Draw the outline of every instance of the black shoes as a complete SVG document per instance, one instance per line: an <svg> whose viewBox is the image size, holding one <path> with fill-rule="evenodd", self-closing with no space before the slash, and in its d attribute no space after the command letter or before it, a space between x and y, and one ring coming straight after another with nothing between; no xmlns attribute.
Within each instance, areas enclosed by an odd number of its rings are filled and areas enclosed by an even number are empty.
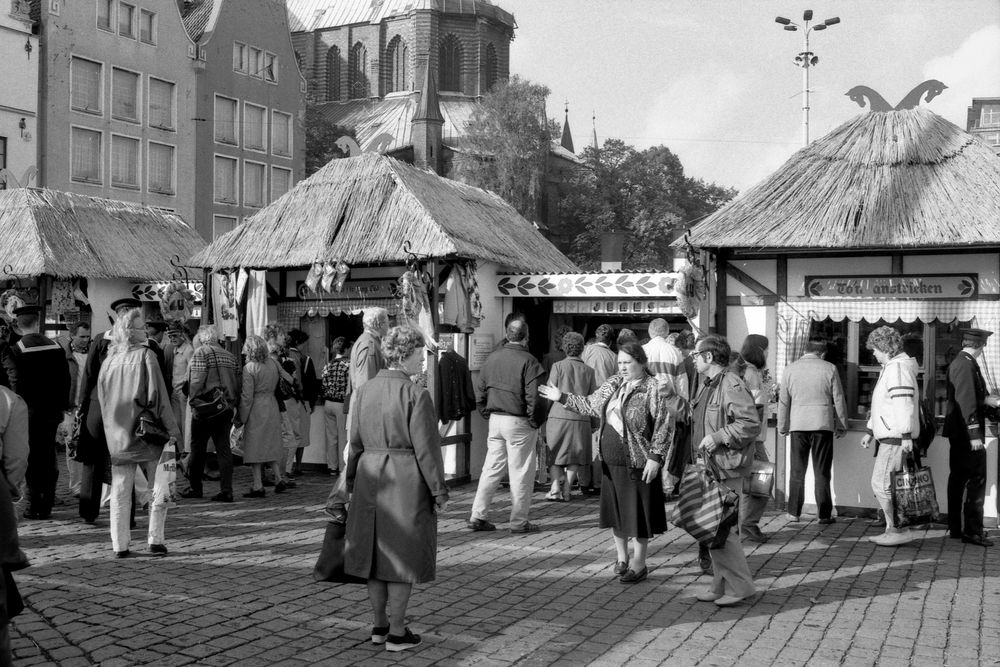
<svg viewBox="0 0 1000 667"><path fill-rule="evenodd" d="M761 543L765 543L768 541L768 537L762 532L758 526L748 526L743 528L743 532L742 539L746 541Z"/></svg>
<svg viewBox="0 0 1000 667"><path fill-rule="evenodd" d="M149 544L149 551L155 556L161 557L167 555L168 551L164 544Z"/></svg>
<svg viewBox="0 0 1000 667"><path fill-rule="evenodd" d="M267 495L264 488L259 489L253 489L243 494L243 497L248 498L263 498Z"/></svg>
<svg viewBox="0 0 1000 667"><path fill-rule="evenodd" d="M523 534L537 532L541 530L539 525L527 522L519 526L515 526L510 528L509 530L511 534Z"/></svg>
<svg viewBox="0 0 1000 667"><path fill-rule="evenodd" d="M118 559L122 559L131 557L131 552L127 549L122 551L117 551L114 556Z"/></svg>
<svg viewBox="0 0 1000 667"><path fill-rule="evenodd" d="M275 484L274 491L276 494L285 492L289 485L284 481L280 481ZM263 491L263 489L260 490Z"/></svg>
<svg viewBox="0 0 1000 667"><path fill-rule="evenodd" d="M200 491L196 491L191 488L189 488L179 493L180 498L195 499L202 499L204 494Z"/></svg>
<svg viewBox="0 0 1000 667"><path fill-rule="evenodd" d="M386 643L390 628L387 626L373 626L371 633L371 642L376 645L381 645Z"/></svg>
<svg viewBox="0 0 1000 667"><path fill-rule="evenodd" d="M467 526L469 530L477 532L484 531L496 531L496 526L490 522L483 519L473 519L467 522Z"/></svg>
<svg viewBox="0 0 1000 667"><path fill-rule="evenodd" d="M616 561L615 565L613 570L615 575L619 577L625 575L628 571L628 561Z"/></svg>
<svg viewBox="0 0 1000 667"><path fill-rule="evenodd" d="M233 497L230 492L220 492L214 496L210 499L216 502L220 502L233 503Z"/></svg>
<svg viewBox="0 0 1000 667"><path fill-rule="evenodd" d="M624 584L637 583L647 578L648 568L644 566L641 570L637 571L630 569L623 575L620 577L619 581Z"/></svg>
<svg viewBox="0 0 1000 667"><path fill-rule="evenodd" d="M413 633L406 627L404 635L400 636L390 634L386 635L386 650L394 652L401 651L418 646L421 642L420 636Z"/></svg>
<svg viewBox="0 0 1000 667"><path fill-rule="evenodd" d="M825 518L819 518L818 520L818 524L823 525L829 525L835 523L835 518L833 517L827 517Z"/></svg>
<svg viewBox="0 0 1000 667"><path fill-rule="evenodd" d="M24 512L23 517L30 520L46 520L50 518L52 513L48 512L41 512L29 510Z"/></svg>
<svg viewBox="0 0 1000 667"><path fill-rule="evenodd" d="M968 544L972 544L983 547L988 547L993 546L994 543L982 534L966 534L961 537L961 542Z"/></svg>

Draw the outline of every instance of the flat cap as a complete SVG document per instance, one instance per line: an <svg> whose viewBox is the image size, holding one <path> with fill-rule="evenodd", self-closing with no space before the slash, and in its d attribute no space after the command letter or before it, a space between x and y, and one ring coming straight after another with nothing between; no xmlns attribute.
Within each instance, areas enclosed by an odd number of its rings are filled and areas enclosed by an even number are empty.
<svg viewBox="0 0 1000 667"><path fill-rule="evenodd" d="M141 303L139 300L132 297L124 297L116 300L110 304L112 310L117 313L123 309L141 308Z"/></svg>

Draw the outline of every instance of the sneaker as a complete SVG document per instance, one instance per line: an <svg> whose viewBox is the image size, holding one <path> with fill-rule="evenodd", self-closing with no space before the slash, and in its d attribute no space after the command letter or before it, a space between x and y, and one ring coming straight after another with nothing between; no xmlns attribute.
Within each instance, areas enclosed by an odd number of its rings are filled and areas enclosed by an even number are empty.
<svg viewBox="0 0 1000 667"><path fill-rule="evenodd" d="M511 527L509 532L512 534L521 534L537 532L541 529L539 525L527 522L519 526Z"/></svg>
<svg viewBox="0 0 1000 667"><path fill-rule="evenodd" d="M421 642L420 636L413 633L406 627L404 635L400 636L389 634L386 637L386 650L394 652L401 651L418 646Z"/></svg>
<svg viewBox="0 0 1000 667"><path fill-rule="evenodd" d="M467 524L468 529L477 532L483 531L487 532L496 530L496 526L490 522L484 519L471 519Z"/></svg>
<svg viewBox="0 0 1000 667"><path fill-rule="evenodd" d="M168 551L164 544L149 544L149 550L153 555L158 556L163 556L167 555Z"/></svg>
<svg viewBox="0 0 1000 667"><path fill-rule="evenodd" d="M390 628L387 626L374 626L371 631L371 642L377 645L381 645L386 643Z"/></svg>
<svg viewBox="0 0 1000 667"><path fill-rule="evenodd" d="M869 537L869 541L880 546L898 546L909 542L912 538L909 529L904 528L898 531L888 532L875 536Z"/></svg>

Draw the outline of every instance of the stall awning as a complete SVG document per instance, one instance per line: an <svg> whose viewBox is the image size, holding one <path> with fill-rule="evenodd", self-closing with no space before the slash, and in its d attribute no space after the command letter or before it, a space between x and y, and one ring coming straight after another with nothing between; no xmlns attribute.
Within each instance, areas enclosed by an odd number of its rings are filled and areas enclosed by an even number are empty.
<svg viewBox="0 0 1000 667"><path fill-rule="evenodd" d="M647 300L675 299L677 295L674 288L681 274L674 272L591 272L587 273L510 274L498 276L497 288L501 296L607 299L635 298Z"/></svg>

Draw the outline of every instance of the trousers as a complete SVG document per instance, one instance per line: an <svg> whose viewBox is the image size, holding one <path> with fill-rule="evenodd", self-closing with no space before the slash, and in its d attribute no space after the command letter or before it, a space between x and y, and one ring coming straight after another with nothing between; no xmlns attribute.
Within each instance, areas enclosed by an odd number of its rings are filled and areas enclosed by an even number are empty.
<svg viewBox="0 0 1000 667"><path fill-rule="evenodd" d="M537 429L532 427L526 417L495 414L490 415L486 457L471 512L472 519L486 520L494 496L506 471L509 477L511 498L510 524L512 528L524 526L528 521L537 463L536 449Z"/></svg>
<svg viewBox="0 0 1000 667"><path fill-rule="evenodd" d="M331 470L339 470L343 467L341 458L341 446L347 442L346 421L343 402L338 402L327 399L324 404L326 459L327 467Z"/></svg>
<svg viewBox="0 0 1000 667"><path fill-rule="evenodd" d="M740 499L739 510L740 526L744 528L758 525L770 499L766 497L762 497L754 496L748 493L741 493ZM765 446L762 441L755 441L754 460L766 462L769 460Z"/></svg>
<svg viewBox="0 0 1000 667"><path fill-rule="evenodd" d="M713 566L713 575L712 590L715 594L740 597L746 597L753 594L756 590L739 536L735 530L731 530L724 545L721 549L713 549L709 550ZM725 484L740 495L741 501L744 495L743 488L743 477L723 480Z"/></svg>
<svg viewBox="0 0 1000 667"><path fill-rule="evenodd" d="M62 412L42 409L33 409L29 408L29 446L28 463L25 478L28 488L28 511L44 517L49 516L54 503L58 472L55 438L58 427L62 419Z"/></svg>
<svg viewBox="0 0 1000 667"><path fill-rule="evenodd" d="M950 470L947 489L949 531L955 534L976 535L982 534L987 470L987 453L985 449L973 451L967 440L950 439L949 463Z"/></svg>
<svg viewBox="0 0 1000 667"><path fill-rule="evenodd" d="M112 546L115 552L129 550L131 541L130 514L133 509L133 488L138 468L138 464L126 464L122 465L112 465L112 477L110 507L110 517ZM148 544L163 544L165 537L165 523L168 510L164 504L150 503L149 512ZM155 479L156 460L143 464L147 479ZM154 487L154 495L160 490Z"/></svg>
<svg viewBox="0 0 1000 667"><path fill-rule="evenodd" d="M233 461L230 444L230 432L233 420L233 410L228 410L219 415L208 419L193 418L191 425L191 457L189 463L189 477L192 490L202 494L202 478L207 450L208 439L211 439L215 447L220 473L220 491L232 494Z"/></svg>
<svg viewBox="0 0 1000 667"><path fill-rule="evenodd" d="M822 519L832 517L833 502L830 484L833 458L833 435L831 431L791 431L789 491L787 506L788 515L800 516L804 500L804 482L810 456L811 456L815 481L814 491L818 509L818 517Z"/></svg>

